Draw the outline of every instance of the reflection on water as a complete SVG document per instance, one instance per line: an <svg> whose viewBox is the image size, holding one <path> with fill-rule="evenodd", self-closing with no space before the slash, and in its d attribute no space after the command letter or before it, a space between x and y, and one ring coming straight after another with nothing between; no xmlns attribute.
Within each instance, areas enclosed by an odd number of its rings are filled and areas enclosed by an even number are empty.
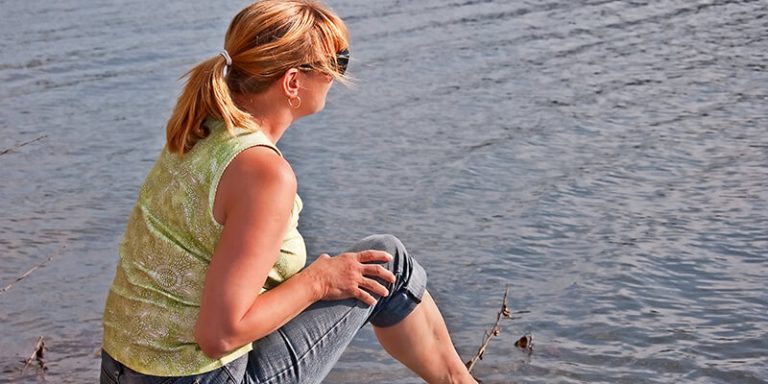
<svg viewBox="0 0 768 384"><path fill-rule="evenodd" d="M342 0L329 2L348 21L353 37L351 73L359 80L354 88L333 90L325 112L298 122L280 143L298 175L306 206L301 225L311 254L336 251L370 232L398 234L429 271L431 290L441 306L462 356L471 357L494 318L506 285L510 286L510 308L531 312L505 323L474 372L486 383L617 382L755 383L768 381L768 304L763 276L768 275L768 140L766 136L768 5L760 1L482 1L358 2ZM218 52L228 20L243 4L135 0L128 3L66 0L53 3L3 2L0 29L0 151L47 134L43 139L0 156L0 213L0 286L56 253L56 258L0 297L0 382L38 382L32 369L21 378L17 361L30 353L39 334L48 339L48 382L89 383L97 375L101 309L116 260L115 249L137 189L163 143L163 126L181 84L175 80L193 63ZM352 345L326 382L419 382L377 348L371 332L366 330ZM536 348L531 357L520 353L512 343L528 331L536 333Z"/></svg>

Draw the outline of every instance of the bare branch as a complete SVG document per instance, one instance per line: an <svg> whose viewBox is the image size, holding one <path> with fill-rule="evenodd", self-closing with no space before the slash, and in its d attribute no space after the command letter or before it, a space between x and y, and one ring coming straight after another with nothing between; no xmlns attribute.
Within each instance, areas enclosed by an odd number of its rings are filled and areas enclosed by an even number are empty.
<svg viewBox="0 0 768 384"><path fill-rule="evenodd" d="M0 151L0 156L10 153L22 147L27 145L45 138L49 136L47 135L43 135L41 136L36 138L32 140L18 144L10 148Z"/></svg>
<svg viewBox="0 0 768 384"><path fill-rule="evenodd" d="M507 286L505 292L501 308L497 314L494 326L487 332L486 332L482 343L478 351L466 364L467 368L470 373L478 360L482 360L483 356L491 338L499 335L501 331L500 324L501 319L511 317L511 313L507 305L507 299L509 290L509 286Z"/></svg>
<svg viewBox="0 0 768 384"><path fill-rule="evenodd" d="M28 358L23 361L25 364L22 369L21 374L23 375L25 369L31 365L33 361L37 361L39 365L43 372L47 369L45 365L44 358L44 352L48 349L45 345L44 338L43 336L39 336L35 346L35 350Z"/></svg>
<svg viewBox="0 0 768 384"><path fill-rule="evenodd" d="M27 277L33 272L38 269L45 266L52 261L54 257L58 256L62 252L66 245L62 245L58 251L51 255L43 262L33 267L18 277L12 282L0 290L0 294L4 293L8 290L15 284Z"/></svg>

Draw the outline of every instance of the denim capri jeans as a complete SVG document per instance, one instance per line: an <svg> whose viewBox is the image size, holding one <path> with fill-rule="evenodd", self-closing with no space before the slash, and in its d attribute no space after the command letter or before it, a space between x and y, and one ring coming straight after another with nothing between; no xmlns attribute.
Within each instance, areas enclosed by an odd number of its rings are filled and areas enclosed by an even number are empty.
<svg viewBox="0 0 768 384"><path fill-rule="evenodd" d="M393 261L381 264L396 275L395 284L385 283L391 295L379 299L375 306L369 306L355 299L316 302L276 331L254 342L252 351L230 363L213 371L198 375L181 377L166 377L145 375L134 371L114 359L103 350L100 384L256 384L321 383L358 331L368 322L378 327L392 326L405 318L420 303L426 288L426 273L416 260L410 257L400 240L390 235L372 235L354 244L348 251L355 252L371 249L385 251L393 255Z"/></svg>

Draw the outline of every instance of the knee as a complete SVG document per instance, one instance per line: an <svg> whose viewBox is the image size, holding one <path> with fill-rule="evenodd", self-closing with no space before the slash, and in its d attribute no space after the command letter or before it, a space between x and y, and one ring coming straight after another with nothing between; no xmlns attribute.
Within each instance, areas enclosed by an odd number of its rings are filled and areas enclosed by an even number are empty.
<svg viewBox="0 0 768 384"><path fill-rule="evenodd" d="M366 237L355 244L349 251L356 252L370 249L384 251L393 256L393 261L381 264L395 275L397 280L393 287L387 288L399 289L400 287L410 285L410 280L414 280L415 287L426 286L426 273L420 264L412 257L409 254L402 242L395 236L388 234L377 234ZM423 288L412 289L413 293L420 299Z"/></svg>
<svg viewBox="0 0 768 384"><path fill-rule="evenodd" d="M395 236L390 234L376 234L364 238L361 242L365 244L370 249L385 251L396 257L396 254L405 254L405 247L401 241Z"/></svg>
<svg viewBox="0 0 768 384"><path fill-rule="evenodd" d="M393 257L392 261L383 265L395 274L396 280L394 284L386 284L390 292L389 296L381 299L375 311L369 319L372 324L378 327L387 327L398 323L414 310L421 301L426 289L427 277L425 271L419 263L409 255L401 241L397 237L390 235L372 235L361 241L363 248L381 250L390 253Z"/></svg>

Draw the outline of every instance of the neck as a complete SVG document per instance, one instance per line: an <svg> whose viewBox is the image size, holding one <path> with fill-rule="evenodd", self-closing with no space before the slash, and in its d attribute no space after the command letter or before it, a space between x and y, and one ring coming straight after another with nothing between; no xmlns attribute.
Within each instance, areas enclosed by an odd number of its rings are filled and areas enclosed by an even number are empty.
<svg viewBox="0 0 768 384"><path fill-rule="evenodd" d="M254 122L259 126L261 130L275 145L295 119L295 117L285 101L283 97L275 97L269 94L272 92L266 92L261 94L247 95L240 94L234 95L234 101L240 108L251 115Z"/></svg>

